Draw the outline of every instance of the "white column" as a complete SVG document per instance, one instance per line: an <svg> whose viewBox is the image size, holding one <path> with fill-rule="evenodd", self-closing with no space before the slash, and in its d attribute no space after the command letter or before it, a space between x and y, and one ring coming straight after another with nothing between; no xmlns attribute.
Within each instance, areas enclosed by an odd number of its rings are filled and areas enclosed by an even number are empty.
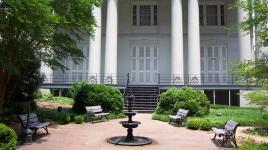
<svg viewBox="0 0 268 150"><path fill-rule="evenodd" d="M178 84L182 84L184 83L183 78L184 73L183 58L183 26L182 21L183 23L182 12L182 0L171 0L171 73L173 76L173 83ZM181 81L181 83L177 82L180 81Z"/></svg>
<svg viewBox="0 0 268 150"><path fill-rule="evenodd" d="M199 7L198 0L188 0L188 68L189 80L190 84L200 83L200 38L199 19Z"/></svg>
<svg viewBox="0 0 268 150"><path fill-rule="evenodd" d="M240 56L240 60L251 60L253 57L252 48L251 43L250 34L245 32L240 28L238 30L238 38L239 48ZM247 12L246 12L241 9L237 9L238 13L237 12L238 18L238 23L240 24L247 16L248 15Z"/></svg>
<svg viewBox="0 0 268 150"><path fill-rule="evenodd" d="M107 0L107 16L106 35L106 39L105 58L105 76L111 75L116 76L117 74L117 42L118 18L118 0ZM107 78L106 77L105 82L110 82L111 78ZM115 78L111 79L114 81L111 82L115 83Z"/></svg>
<svg viewBox="0 0 268 150"><path fill-rule="evenodd" d="M89 66L88 70L89 74L89 82L95 82L97 83L101 80L97 79L100 74L101 56L101 15L101 7L94 7L93 12L92 12L95 18L96 24L95 31L94 35L90 38L89 58Z"/></svg>
<svg viewBox="0 0 268 150"><path fill-rule="evenodd" d="M53 70L43 62L41 62L41 66L40 71L41 74L45 74L43 75L45 76L44 83L53 83Z"/></svg>

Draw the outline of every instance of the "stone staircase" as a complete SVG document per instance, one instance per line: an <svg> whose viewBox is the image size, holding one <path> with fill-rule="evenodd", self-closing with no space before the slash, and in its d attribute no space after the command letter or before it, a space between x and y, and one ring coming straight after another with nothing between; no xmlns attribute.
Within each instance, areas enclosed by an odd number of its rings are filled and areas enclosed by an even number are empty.
<svg viewBox="0 0 268 150"><path fill-rule="evenodd" d="M139 112L154 112L156 108L158 100L159 100L159 87L156 85L128 85L125 91L125 95L131 95L131 94L135 97L132 103L132 107L134 111ZM126 111L128 107L128 102L129 101L125 100L125 107Z"/></svg>

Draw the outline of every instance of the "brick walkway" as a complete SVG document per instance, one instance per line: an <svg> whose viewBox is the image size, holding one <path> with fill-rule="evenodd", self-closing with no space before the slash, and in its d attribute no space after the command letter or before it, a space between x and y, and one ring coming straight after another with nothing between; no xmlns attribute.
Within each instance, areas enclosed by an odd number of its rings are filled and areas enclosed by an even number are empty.
<svg viewBox="0 0 268 150"><path fill-rule="evenodd" d="M224 149L219 147L210 139L214 136L211 132L199 131L194 131L181 127L176 127L172 126L167 123L159 121L152 120L150 114L137 114L133 120L139 120L142 124L138 128L134 129L134 135L144 136L149 137L153 139L153 144L145 146L134 147L118 146L106 143L107 138L114 136L126 135L126 130L118 122L121 120L125 120L127 119L113 120L106 122L95 123L93 124L89 123L85 123L81 125L73 124L54 126L52 125L49 129L50 135L41 134L45 133L41 130L42 133L38 132L43 136L35 140L32 145L17 146L19 150L174 150L178 149L187 150L213 150Z"/></svg>

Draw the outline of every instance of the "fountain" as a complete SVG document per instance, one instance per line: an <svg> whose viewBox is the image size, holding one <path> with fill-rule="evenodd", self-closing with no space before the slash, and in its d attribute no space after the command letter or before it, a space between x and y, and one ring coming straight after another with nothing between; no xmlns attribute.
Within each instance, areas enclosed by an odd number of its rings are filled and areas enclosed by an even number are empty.
<svg viewBox="0 0 268 150"><path fill-rule="evenodd" d="M119 145L132 146L140 146L150 144L152 143L152 140L150 138L139 136L133 136L133 128L137 128L140 123L141 125L141 122L137 121L132 121L132 117L136 115L136 113L132 111L132 102L134 98L134 96L133 95L129 96L126 96L126 97L128 101L128 111L124 113L128 116L128 121L120 121L119 123L125 128L127 128L127 136L120 136L112 137L108 139L108 143Z"/></svg>

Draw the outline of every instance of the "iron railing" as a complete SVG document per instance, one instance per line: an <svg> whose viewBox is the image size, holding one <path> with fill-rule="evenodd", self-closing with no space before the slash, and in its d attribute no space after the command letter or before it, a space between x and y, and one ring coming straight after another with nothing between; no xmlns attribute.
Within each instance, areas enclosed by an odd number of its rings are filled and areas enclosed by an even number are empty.
<svg viewBox="0 0 268 150"><path fill-rule="evenodd" d="M127 86L133 84L135 83L131 81L131 77L129 73L125 74L119 74L115 75L111 74L79 74L79 73L74 75L73 73L62 73L60 74L44 74L45 78L43 84L72 84L76 82L86 81L90 83L99 84L116 85ZM157 78L157 82L151 84L154 84L160 86L167 85L172 86L176 86L185 85L183 86L192 85L242 85L245 83L241 80L239 81L234 78L236 77L211 77L203 76L199 77L194 75L185 75L165 74L161 74L159 73Z"/></svg>

